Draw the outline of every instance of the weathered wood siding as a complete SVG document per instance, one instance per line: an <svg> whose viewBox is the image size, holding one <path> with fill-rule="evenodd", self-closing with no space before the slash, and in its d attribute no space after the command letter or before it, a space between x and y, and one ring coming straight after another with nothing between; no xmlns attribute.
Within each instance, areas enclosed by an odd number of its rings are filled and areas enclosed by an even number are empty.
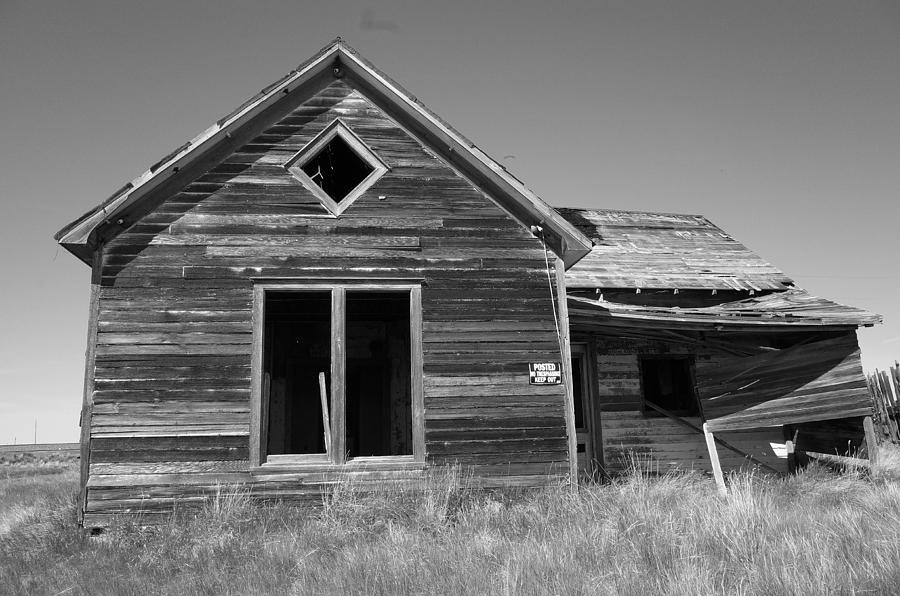
<svg viewBox="0 0 900 596"><path fill-rule="evenodd" d="M627 470L634 460L647 464L650 460L661 471L673 468L711 470L704 436L668 418L662 417L645 417L642 411L640 356L694 354L701 362L711 365L723 357L713 352L664 342L619 338L596 338L596 384L594 388L600 417L604 467L611 473L620 473ZM722 433L717 436L776 469L787 471L786 458L777 456L771 443L784 444L781 428ZM720 447L719 453L723 469L738 469L748 464L748 460L733 452ZM699 427L701 419L688 417L686 420Z"/></svg>
<svg viewBox="0 0 900 596"><path fill-rule="evenodd" d="M526 362L560 359L542 246L525 228L403 130L388 114L342 82L337 80L217 166L160 205L104 247L91 430L92 442L86 524L94 513L168 509L174 499L194 496L222 481L249 481L248 454L250 411L252 277L387 278L423 278L425 433L428 462L472 465L477 474L520 483L544 482L552 472L565 472L566 448L563 387L529 387ZM333 218L305 188L285 171L282 165L338 116L392 168L338 218ZM275 493L298 494L299 479L253 477L254 486L269 486Z"/></svg>
<svg viewBox="0 0 900 596"><path fill-rule="evenodd" d="M704 436L667 418L646 418L641 411L611 411L602 413L603 448L607 471L614 473L623 473L636 464L646 466L655 471L664 472L671 469L712 471ZM716 433L716 437L721 439L779 471L787 472L787 457L777 455L775 447L784 444L781 428L753 430ZM719 446L718 451L721 466L725 471L753 467L754 463L739 454ZM702 426L702 421L697 417L684 418L696 426Z"/></svg>
<svg viewBox="0 0 900 596"><path fill-rule="evenodd" d="M862 369L859 348L854 331L836 337L756 355L703 363L697 367L698 388L711 429L715 431L788 424L871 415L872 403Z"/></svg>

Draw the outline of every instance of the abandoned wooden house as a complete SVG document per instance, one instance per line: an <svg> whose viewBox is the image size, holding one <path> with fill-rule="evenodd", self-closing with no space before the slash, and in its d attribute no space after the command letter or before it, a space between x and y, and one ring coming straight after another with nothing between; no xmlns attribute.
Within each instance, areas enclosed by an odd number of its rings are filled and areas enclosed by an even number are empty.
<svg viewBox="0 0 900 596"><path fill-rule="evenodd" d="M821 441L823 424L854 426L870 409L855 337L856 326L876 322L877 316L812 297L702 217L552 209L499 165L339 39L57 233L57 241L93 269L82 420L82 524L102 527L116 514L140 513L145 521L170 511L175 503L194 503L221 483L240 483L262 498L304 498L345 476L361 482L420 479L428 467L462 464L485 486L537 485L566 476L619 470L628 452L651 453L666 465L706 468L710 462L702 424L741 453L721 462L731 468L756 460L781 471L788 468L771 447L796 431Z"/></svg>

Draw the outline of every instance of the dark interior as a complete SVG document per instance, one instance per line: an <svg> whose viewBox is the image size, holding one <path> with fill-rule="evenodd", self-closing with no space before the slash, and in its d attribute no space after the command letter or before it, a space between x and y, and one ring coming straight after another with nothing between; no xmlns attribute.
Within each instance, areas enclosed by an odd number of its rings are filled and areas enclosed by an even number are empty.
<svg viewBox="0 0 900 596"><path fill-rule="evenodd" d="M584 398L583 375L584 362L582 357L578 356L572 358L572 379L574 410L574 423L576 430L582 429L586 428L585 418L584 414L585 410ZM577 450L580 454L586 451L586 447L583 443L579 442L577 446Z"/></svg>
<svg viewBox="0 0 900 596"><path fill-rule="evenodd" d="M410 335L410 305L408 292L347 291L346 298L346 444L349 457L365 456L412 455L412 437Z"/></svg>
<svg viewBox="0 0 900 596"><path fill-rule="evenodd" d="M580 356L572 358L572 384L573 388L575 427L580 429L585 427L584 414L584 399L582 382L583 378L583 360Z"/></svg>
<svg viewBox="0 0 900 596"><path fill-rule="evenodd" d="M267 454L300 454L325 453L324 431L318 373L325 373L330 409L331 341L331 293L327 291L312 292L272 292L267 294L265 304L263 402L268 404Z"/></svg>
<svg viewBox="0 0 900 596"><path fill-rule="evenodd" d="M381 292L348 290L346 294L345 389L346 448L348 457L402 455L412 454L410 305L408 292ZM266 295L263 361L263 402L268 421L265 442L267 454L325 454L324 428L318 373L325 373L330 420L335 417L334 408L342 407L331 399L331 291L271 292Z"/></svg>
<svg viewBox="0 0 900 596"><path fill-rule="evenodd" d="M641 367L643 397L645 402L650 402L674 414L681 416L699 416L699 408L694 387L692 369L692 362L690 358L641 358ZM647 416L662 416L664 415L646 406L643 413Z"/></svg>
<svg viewBox="0 0 900 596"><path fill-rule="evenodd" d="M361 158L353 150L340 136L336 136L311 159L302 166L303 171L335 201L339 203L349 194L375 169Z"/></svg>

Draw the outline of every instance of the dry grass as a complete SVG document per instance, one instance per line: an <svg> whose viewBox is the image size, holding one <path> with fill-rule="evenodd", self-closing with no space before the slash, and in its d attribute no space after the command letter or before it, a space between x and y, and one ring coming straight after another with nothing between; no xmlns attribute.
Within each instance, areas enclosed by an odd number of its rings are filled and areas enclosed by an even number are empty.
<svg viewBox="0 0 900 596"><path fill-rule="evenodd" d="M199 515L174 519L170 524L146 530L124 525L97 538L86 538L73 527L75 471L25 478L0 476L0 591L33 594L640 594L757 594L896 593L900 577L900 485L888 475L833 474L814 467L797 477L778 479L749 475L732 476L729 496L721 498L710 480L694 474L653 477L639 470L615 484L586 486L576 491L561 486L531 493L488 493L471 490L455 470L436 473L423 488L407 489L386 486L371 493L347 483L338 486L319 508L254 503L246 493L226 487Z"/></svg>

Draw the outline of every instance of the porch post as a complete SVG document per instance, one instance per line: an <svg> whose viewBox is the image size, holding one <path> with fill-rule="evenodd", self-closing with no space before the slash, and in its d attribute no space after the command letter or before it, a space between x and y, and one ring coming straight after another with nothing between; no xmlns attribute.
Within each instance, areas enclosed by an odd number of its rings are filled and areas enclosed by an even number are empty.
<svg viewBox="0 0 900 596"><path fill-rule="evenodd" d="M567 295L565 281L565 266L563 260L557 257L555 265L559 322L561 362L565 392L565 418L567 438L570 482L577 485L578 480L577 441L575 423L574 394L572 374L570 330L567 303Z"/></svg>
<svg viewBox="0 0 900 596"><path fill-rule="evenodd" d="M713 433L709 429L707 423L703 423L703 428L712 468L713 474L720 494L727 495L727 490L724 481L723 473L721 468Z"/></svg>

